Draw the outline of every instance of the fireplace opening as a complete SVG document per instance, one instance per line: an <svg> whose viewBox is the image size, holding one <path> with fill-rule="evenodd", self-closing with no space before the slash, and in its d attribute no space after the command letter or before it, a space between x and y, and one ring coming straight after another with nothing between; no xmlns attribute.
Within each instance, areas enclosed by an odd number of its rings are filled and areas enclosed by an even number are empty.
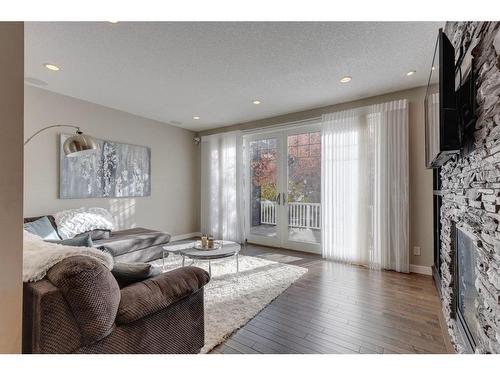
<svg viewBox="0 0 500 375"><path fill-rule="evenodd" d="M456 263L455 272L456 304L456 311L457 323L472 351L474 351L479 337L478 330L479 326L477 316L477 310L476 305L479 295L475 286L477 257L477 240L474 234L468 232L456 226Z"/></svg>

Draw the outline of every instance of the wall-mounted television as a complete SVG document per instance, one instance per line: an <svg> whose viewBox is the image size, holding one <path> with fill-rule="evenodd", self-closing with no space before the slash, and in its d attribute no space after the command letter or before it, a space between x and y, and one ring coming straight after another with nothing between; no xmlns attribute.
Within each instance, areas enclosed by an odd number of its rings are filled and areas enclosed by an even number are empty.
<svg viewBox="0 0 500 375"><path fill-rule="evenodd" d="M425 109L425 136L426 150L425 155L427 168L435 168L441 166L455 154L460 152L461 144L461 132L457 115L455 85L455 51L453 46L441 28L439 30L435 50L424 103Z"/></svg>
<svg viewBox="0 0 500 375"><path fill-rule="evenodd" d="M457 112L461 131L462 143L461 155L464 156L470 153L475 147L475 142L474 133L477 120L476 111L476 84L475 63L474 58L471 57L467 63L465 64L466 72L463 72L461 64L457 66L457 85L458 87L456 91L457 101Z"/></svg>

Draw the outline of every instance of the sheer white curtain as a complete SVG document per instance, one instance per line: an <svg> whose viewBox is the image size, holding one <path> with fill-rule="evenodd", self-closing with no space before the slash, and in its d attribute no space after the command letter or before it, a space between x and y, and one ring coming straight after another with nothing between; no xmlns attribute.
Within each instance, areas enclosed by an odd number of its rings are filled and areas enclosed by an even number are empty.
<svg viewBox="0 0 500 375"><path fill-rule="evenodd" d="M400 272L409 272L409 156L408 133L408 104L406 100L400 100L369 107L368 125L373 135L373 161L372 166L374 173L373 208L373 250L370 263L375 267L394 270Z"/></svg>
<svg viewBox="0 0 500 375"><path fill-rule="evenodd" d="M408 203L408 107L406 99L379 105L324 115L322 121L322 249L324 257L334 260L405 272L409 272Z"/></svg>
<svg viewBox="0 0 500 375"><path fill-rule="evenodd" d="M242 149L240 132L225 133L202 137L201 146L201 228L204 233L211 234L218 239L230 240L242 243L243 235L242 210L241 181Z"/></svg>
<svg viewBox="0 0 500 375"><path fill-rule="evenodd" d="M322 214L322 251L325 258L349 263L364 264L368 263L368 254L366 247L369 234L367 230L364 210L368 208L364 203L369 190L365 176L366 170L367 131L366 122L356 111L345 111L324 115L323 118L321 142L322 168L322 186L321 190Z"/></svg>

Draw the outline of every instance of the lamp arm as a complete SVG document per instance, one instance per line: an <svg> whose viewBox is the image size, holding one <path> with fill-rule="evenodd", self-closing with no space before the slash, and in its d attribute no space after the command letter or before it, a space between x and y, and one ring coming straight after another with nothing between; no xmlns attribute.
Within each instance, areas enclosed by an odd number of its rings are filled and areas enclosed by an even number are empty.
<svg viewBox="0 0 500 375"><path fill-rule="evenodd" d="M35 137L42 132L48 129L56 127L68 127L77 129L77 132L80 132L80 127L72 125L49 125L51 126L47 126L39 130L32 135L24 142L24 146L29 142Z"/></svg>

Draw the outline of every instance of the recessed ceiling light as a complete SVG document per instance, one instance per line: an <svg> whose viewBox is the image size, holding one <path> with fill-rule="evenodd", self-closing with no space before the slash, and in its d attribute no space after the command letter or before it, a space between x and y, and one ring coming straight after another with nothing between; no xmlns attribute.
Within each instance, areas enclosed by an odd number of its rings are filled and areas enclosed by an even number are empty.
<svg viewBox="0 0 500 375"><path fill-rule="evenodd" d="M195 120L199 120L201 118L198 116L193 116L194 121Z"/></svg>
<svg viewBox="0 0 500 375"><path fill-rule="evenodd" d="M116 24L120 21L109 21L111 23Z"/></svg>
<svg viewBox="0 0 500 375"><path fill-rule="evenodd" d="M352 77L350 76L345 76L341 78L340 81L342 83L347 83L351 81L352 79Z"/></svg>
<svg viewBox="0 0 500 375"><path fill-rule="evenodd" d="M60 67L56 65L48 63L44 63L43 66L50 70L55 71L59 71L60 69Z"/></svg>
<svg viewBox="0 0 500 375"><path fill-rule="evenodd" d="M261 101L259 100L254 100L252 103L256 105L262 104L261 103Z"/></svg>
<svg viewBox="0 0 500 375"><path fill-rule="evenodd" d="M411 76L415 74L417 72L414 70L407 72L407 76Z"/></svg>
<svg viewBox="0 0 500 375"><path fill-rule="evenodd" d="M432 66L432 71L434 71L436 69L435 66Z"/></svg>

